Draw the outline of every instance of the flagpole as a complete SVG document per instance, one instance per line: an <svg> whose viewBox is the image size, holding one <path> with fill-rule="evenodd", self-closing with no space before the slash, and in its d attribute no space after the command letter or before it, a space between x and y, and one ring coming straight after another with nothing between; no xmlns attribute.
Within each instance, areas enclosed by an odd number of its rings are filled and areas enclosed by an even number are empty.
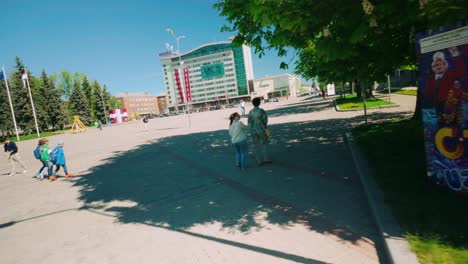
<svg viewBox="0 0 468 264"><path fill-rule="evenodd" d="M35 124L37 135L39 138L40 136L40 134L38 126L37 119L36 115L35 108L30 87L29 81L29 77L27 75L26 77L26 81L28 88L31 104L33 112L33 113Z"/></svg>
<svg viewBox="0 0 468 264"><path fill-rule="evenodd" d="M17 139L19 142L19 136L17 127L16 120L14 113L14 111L13 107L9 90L9 88L6 75L5 72L4 68L2 65L2 69L4 80L6 85L7 93L11 110L11 112L13 120L15 130Z"/></svg>

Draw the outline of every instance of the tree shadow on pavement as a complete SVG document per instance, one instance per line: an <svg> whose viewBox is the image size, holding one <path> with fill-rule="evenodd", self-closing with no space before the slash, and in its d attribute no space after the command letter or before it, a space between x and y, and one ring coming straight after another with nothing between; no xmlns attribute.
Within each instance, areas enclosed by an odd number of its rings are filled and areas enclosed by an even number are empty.
<svg viewBox="0 0 468 264"><path fill-rule="evenodd" d="M333 107L333 102L329 100L313 100L297 103L287 104L280 108L269 110L267 112L269 117L275 117L295 114L299 114L315 112L319 112L331 107Z"/></svg>
<svg viewBox="0 0 468 264"><path fill-rule="evenodd" d="M338 240L358 244L376 244L380 248L380 241L349 152L344 141L343 134L352 123L361 122L361 118L353 118L295 123L288 123L270 126L273 135L270 150L273 164L260 167L254 166L253 157L249 157L250 166L246 172L239 171L234 165L234 154L226 130L175 136L159 139L130 151L118 152L103 164L90 169L90 173L73 179L74 185L80 187L80 198L88 209L115 217L120 223L142 223L187 233L191 227L207 224L219 224L221 229L232 232L250 233L262 230L267 223L286 228L299 224L319 233L330 235ZM399 114L380 114L372 116L376 119L393 118ZM292 256L285 253L265 253L294 260ZM321 263L310 259L295 259L307 263ZM212 237L207 239L215 241L220 239Z"/></svg>

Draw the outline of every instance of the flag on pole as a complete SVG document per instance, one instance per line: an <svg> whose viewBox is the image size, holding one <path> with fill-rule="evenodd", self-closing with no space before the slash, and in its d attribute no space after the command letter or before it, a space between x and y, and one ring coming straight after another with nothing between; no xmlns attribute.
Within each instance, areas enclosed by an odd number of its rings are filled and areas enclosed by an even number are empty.
<svg viewBox="0 0 468 264"><path fill-rule="evenodd" d="M25 68L25 71L24 69L21 77L23 84L23 88L27 87L26 86L26 82L28 78L27 72Z"/></svg>

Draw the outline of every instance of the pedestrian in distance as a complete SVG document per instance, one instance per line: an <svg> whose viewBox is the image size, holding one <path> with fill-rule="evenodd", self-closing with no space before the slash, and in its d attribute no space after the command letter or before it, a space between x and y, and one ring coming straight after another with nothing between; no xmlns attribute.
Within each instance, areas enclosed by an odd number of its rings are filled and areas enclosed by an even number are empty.
<svg viewBox="0 0 468 264"><path fill-rule="evenodd" d="M245 103L241 98L240 102L239 107L240 105L241 115L244 116L245 116Z"/></svg>
<svg viewBox="0 0 468 264"><path fill-rule="evenodd" d="M44 140L42 139L40 139L38 143L38 145L34 151L34 155L36 159L37 159L41 162L42 166L39 170L35 176L37 178L42 179L40 180L44 179L44 177L42 171L47 167L46 163L42 162L41 157L41 148L44 143Z"/></svg>
<svg viewBox="0 0 468 264"><path fill-rule="evenodd" d="M101 132L102 130L102 126L103 124L101 120L98 120L98 128Z"/></svg>
<svg viewBox="0 0 468 264"><path fill-rule="evenodd" d="M248 147L247 140L247 127L240 121L241 117L236 111L235 113L231 114L229 118L230 119L229 134L231 137L231 141L236 151L236 166L240 168L243 172L247 167L247 162L246 164Z"/></svg>
<svg viewBox="0 0 468 264"><path fill-rule="evenodd" d="M145 128L145 130L148 131L149 130L148 125L149 120L147 119L149 118L145 117L144 116L143 121Z"/></svg>
<svg viewBox="0 0 468 264"><path fill-rule="evenodd" d="M10 164L11 171L9 175L10 176L14 176L16 173L16 165L17 163L21 165L23 169L23 174L27 173L26 167L23 162L19 154L18 153L18 148L15 142L10 141L8 138L4 138L3 137L2 142L4 145L4 149L5 153L8 157Z"/></svg>
<svg viewBox="0 0 468 264"><path fill-rule="evenodd" d="M268 156L268 147L269 143L270 131L267 127L268 121L268 117L266 113L263 109L259 107L261 103L261 98L255 98L251 101L254 107L249 113L248 118L248 126L250 133L254 146L254 151L258 166L272 162Z"/></svg>
<svg viewBox="0 0 468 264"><path fill-rule="evenodd" d="M48 179L55 182L56 178L53 174L53 165L51 161L50 156L51 151L49 145L49 140L46 138L44 138L42 142L42 144L40 148L40 152L41 154L40 159L44 166L46 166L48 170ZM44 177L40 178L43 179L43 178Z"/></svg>
<svg viewBox="0 0 468 264"><path fill-rule="evenodd" d="M69 173L67 168L65 155L63 150L64 142L63 140L59 140L58 144L51 153L50 157L52 162L56 167L55 172L54 170L53 176L56 177L61 167L63 167L64 173L65 173L64 177L70 177L74 176L70 173Z"/></svg>

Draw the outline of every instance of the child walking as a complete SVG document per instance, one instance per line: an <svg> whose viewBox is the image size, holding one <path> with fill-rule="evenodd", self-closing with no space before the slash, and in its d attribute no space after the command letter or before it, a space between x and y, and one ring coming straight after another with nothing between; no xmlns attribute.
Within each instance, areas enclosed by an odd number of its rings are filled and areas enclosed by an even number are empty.
<svg viewBox="0 0 468 264"><path fill-rule="evenodd" d="M38 145L35 151L34 152L35 157L40 161L41 161L42 166L38 172L35 176L36 177L42 180L44 177L42 172L47 166L41 159L41 148L44 144L44 139L40 139L38 143Z"/></svg>
<svg viewBox="0 0 468 264"><path fill-rule="evenodd" d="M229 134L231 138L232 143L236 151L236 165L242 170L246 169L247 145L247 127L240 120L240 116L237 112L230 115L230 121Z"/></svg>
<svg viewBox="0 0 468 264"><path fill-rule="evenodd" d="M48 171L48 179L55 182L56 178L53 174L53 165L51 161L50 156L51 151L49 145L49 141L47 138L43 138L45 139L42 139L42 144L40 148L40 152L41 154L40 159L44 166L47 167ZM40 174L40 178L43 179L43 176L41 175Z"/></svg>
<svg viewBox="0 0 468 264"><path fill-rule="evenodd" d="M52 152L50 155L54 157L53 160L56 167L55 171L53 175L55 177L59 171L62 166L65 174L65 177L70 177L74 176L70 173L69 173L66 165L66 161L64 152L63 148L64 144L64 140L59 140L58 145Z"/></svg>

